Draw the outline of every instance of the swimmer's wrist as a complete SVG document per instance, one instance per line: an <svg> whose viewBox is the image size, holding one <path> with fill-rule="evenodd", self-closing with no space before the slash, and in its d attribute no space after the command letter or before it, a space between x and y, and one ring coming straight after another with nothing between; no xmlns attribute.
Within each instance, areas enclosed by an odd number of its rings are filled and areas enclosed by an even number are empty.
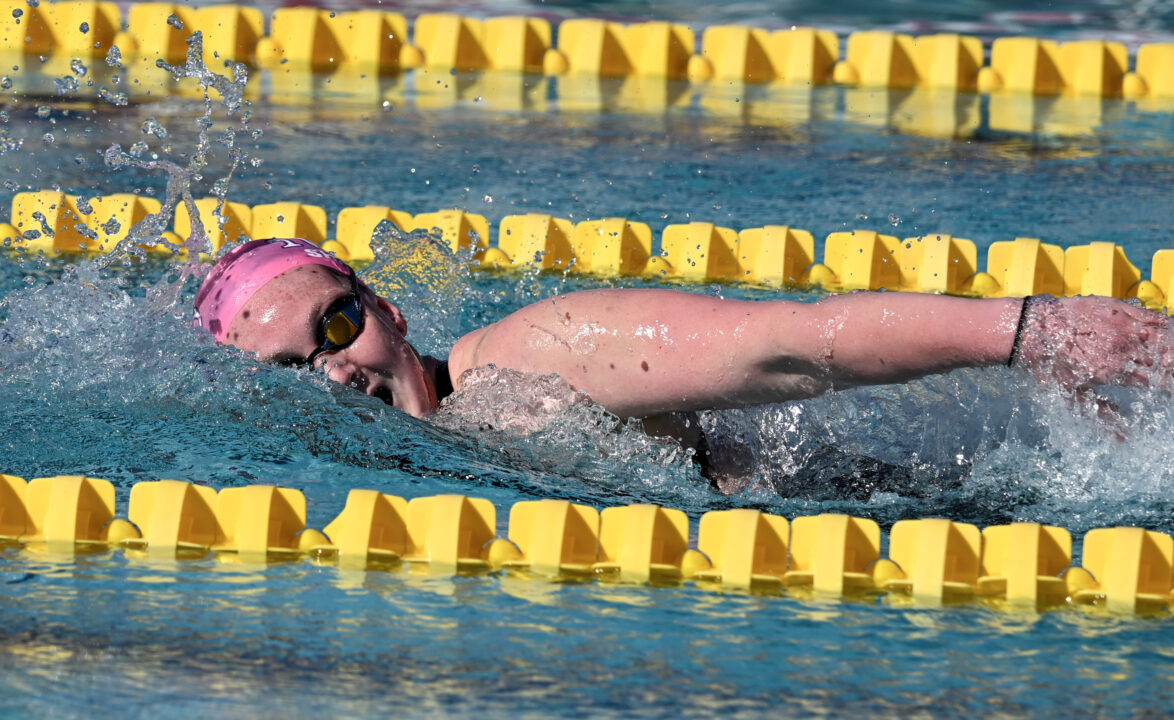
<svg viewBox="0 0 1174 720"><path fill-rule="evenodd" d="M1010 352L1006 363L1007 367L1014 367L1019 358L1020 351L1026 326L1026 321L1029 308L1036 296L1028 296L1023 299L1016 327Z"/></svg>

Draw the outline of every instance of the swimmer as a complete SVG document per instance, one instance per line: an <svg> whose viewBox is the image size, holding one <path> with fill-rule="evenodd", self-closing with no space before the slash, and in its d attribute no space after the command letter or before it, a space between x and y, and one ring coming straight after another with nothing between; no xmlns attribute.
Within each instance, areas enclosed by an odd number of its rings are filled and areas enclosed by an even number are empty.
<svg viewBox="0 0 1174 720"><path fill-rule="evenodd" d="M620 418L642 418L649 433L695 442L673 419L694 411L736 408L801 399L852 386L898 383L966 367L1012 366L1078 396L1091 396L1099 385L1155 386L1166 393L1174 389L1174 326L1168 317L1114 299L1098 297L974 299L911 293L857 293L830 297L813 303L721 299L669 289L603 289L574 292L537 302L457 340L446 361L419 354L406 339L408 324L398 308L359 281L351 268L309 242L296 238L246 242L222 258L205 279L196 298L196 321L219 341L253 354L263 362L323 369L331 379L381 399L416 417L428 416L448 394L460 389L467 370L490 365L536 375L555 374Z"/></svg>

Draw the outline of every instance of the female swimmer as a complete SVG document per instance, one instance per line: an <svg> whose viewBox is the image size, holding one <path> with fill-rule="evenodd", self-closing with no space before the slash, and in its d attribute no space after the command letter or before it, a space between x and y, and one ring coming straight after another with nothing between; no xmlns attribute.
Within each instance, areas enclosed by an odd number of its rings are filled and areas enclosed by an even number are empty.
<svg viewBox="0 0 1174 720"><path fill-rule="evenodd" d="M1097 385L1154 386L1168 393L1174 385L1174 330L1170 318L1114 299L1100 297L975 299L904 293L859 293L830 297L814 303L728 300L666 289L602 289L569 293L538 302L458 339L446 361L421 355L406 341L407 323L397 307L365 286L349 267L311 243L297 238L247 242L223 257L206 277L196 299L196 321L223 343L232 344L266 362L321 367L334 380L381 399L418 418L431 413L446 395L461 387L464 372L487 364L531 374L555 374L620 418L643 417L647 430L691 442L680 428L665 420L693 411L732 408L794 400L852 386L902 382L963 367L1012 365L1076 394L1091 394Z"/></svg>

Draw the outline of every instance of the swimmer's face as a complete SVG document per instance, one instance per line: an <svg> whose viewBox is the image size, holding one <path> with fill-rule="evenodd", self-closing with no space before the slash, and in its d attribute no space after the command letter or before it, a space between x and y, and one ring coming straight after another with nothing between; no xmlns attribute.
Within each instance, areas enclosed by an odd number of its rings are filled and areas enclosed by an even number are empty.
<svg viewBox="0 0 1174 720"><path fill-rule="evenodd" d="M314 368L324 368L331 379L384 400L419 418L437 407L434 379L424 366L419 355L405 339L406 324L398 309L363 286L359 292L363 316L362 331L342 349L320 353L314 361ZM283 273L257 291L242 308L229 327L226 341L243 350L255 353L260 360L271 363L297 363L303 361L318 349L318 329L324 313L332 304L352 292L350 280L321 265L301 265Z"/></svg>

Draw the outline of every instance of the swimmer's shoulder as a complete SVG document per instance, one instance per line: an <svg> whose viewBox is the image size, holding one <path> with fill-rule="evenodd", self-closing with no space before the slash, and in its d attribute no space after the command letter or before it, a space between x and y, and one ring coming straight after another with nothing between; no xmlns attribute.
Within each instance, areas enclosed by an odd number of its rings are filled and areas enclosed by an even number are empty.
<svg viewBox="0 0 1174 720"><path fill-rule="evenodd" d="M457 390L461 390L461 377L467 370L485 363L478 362L479 350L486 337L486 333L493 326L491 325L473 331L459 338L451 349L447 362L449 373L453 387Z"/></svg>
<svg viewBox="0 0 1174 720"><path fill-rule="evenodd" d="M461 390L461 377L469 369L491 365L523 371L529 370L521 360L523 340L510 330L512 323L506 318L468 333L457 340L450 351L447 362L454 389Z"/></svg>
<svg viewBox="0 0 1174 720"><path fill-rule="evenodd" d="M448 360L449 368L456 390L461 389L460 380L462 374L472 368L490 365L527 372L535 370L530 363L533 353L527 351L527 336L533 332L535 315L547 315L560 298L551 298L526 306L497 321L464 335L453 345Z"/></svg>

